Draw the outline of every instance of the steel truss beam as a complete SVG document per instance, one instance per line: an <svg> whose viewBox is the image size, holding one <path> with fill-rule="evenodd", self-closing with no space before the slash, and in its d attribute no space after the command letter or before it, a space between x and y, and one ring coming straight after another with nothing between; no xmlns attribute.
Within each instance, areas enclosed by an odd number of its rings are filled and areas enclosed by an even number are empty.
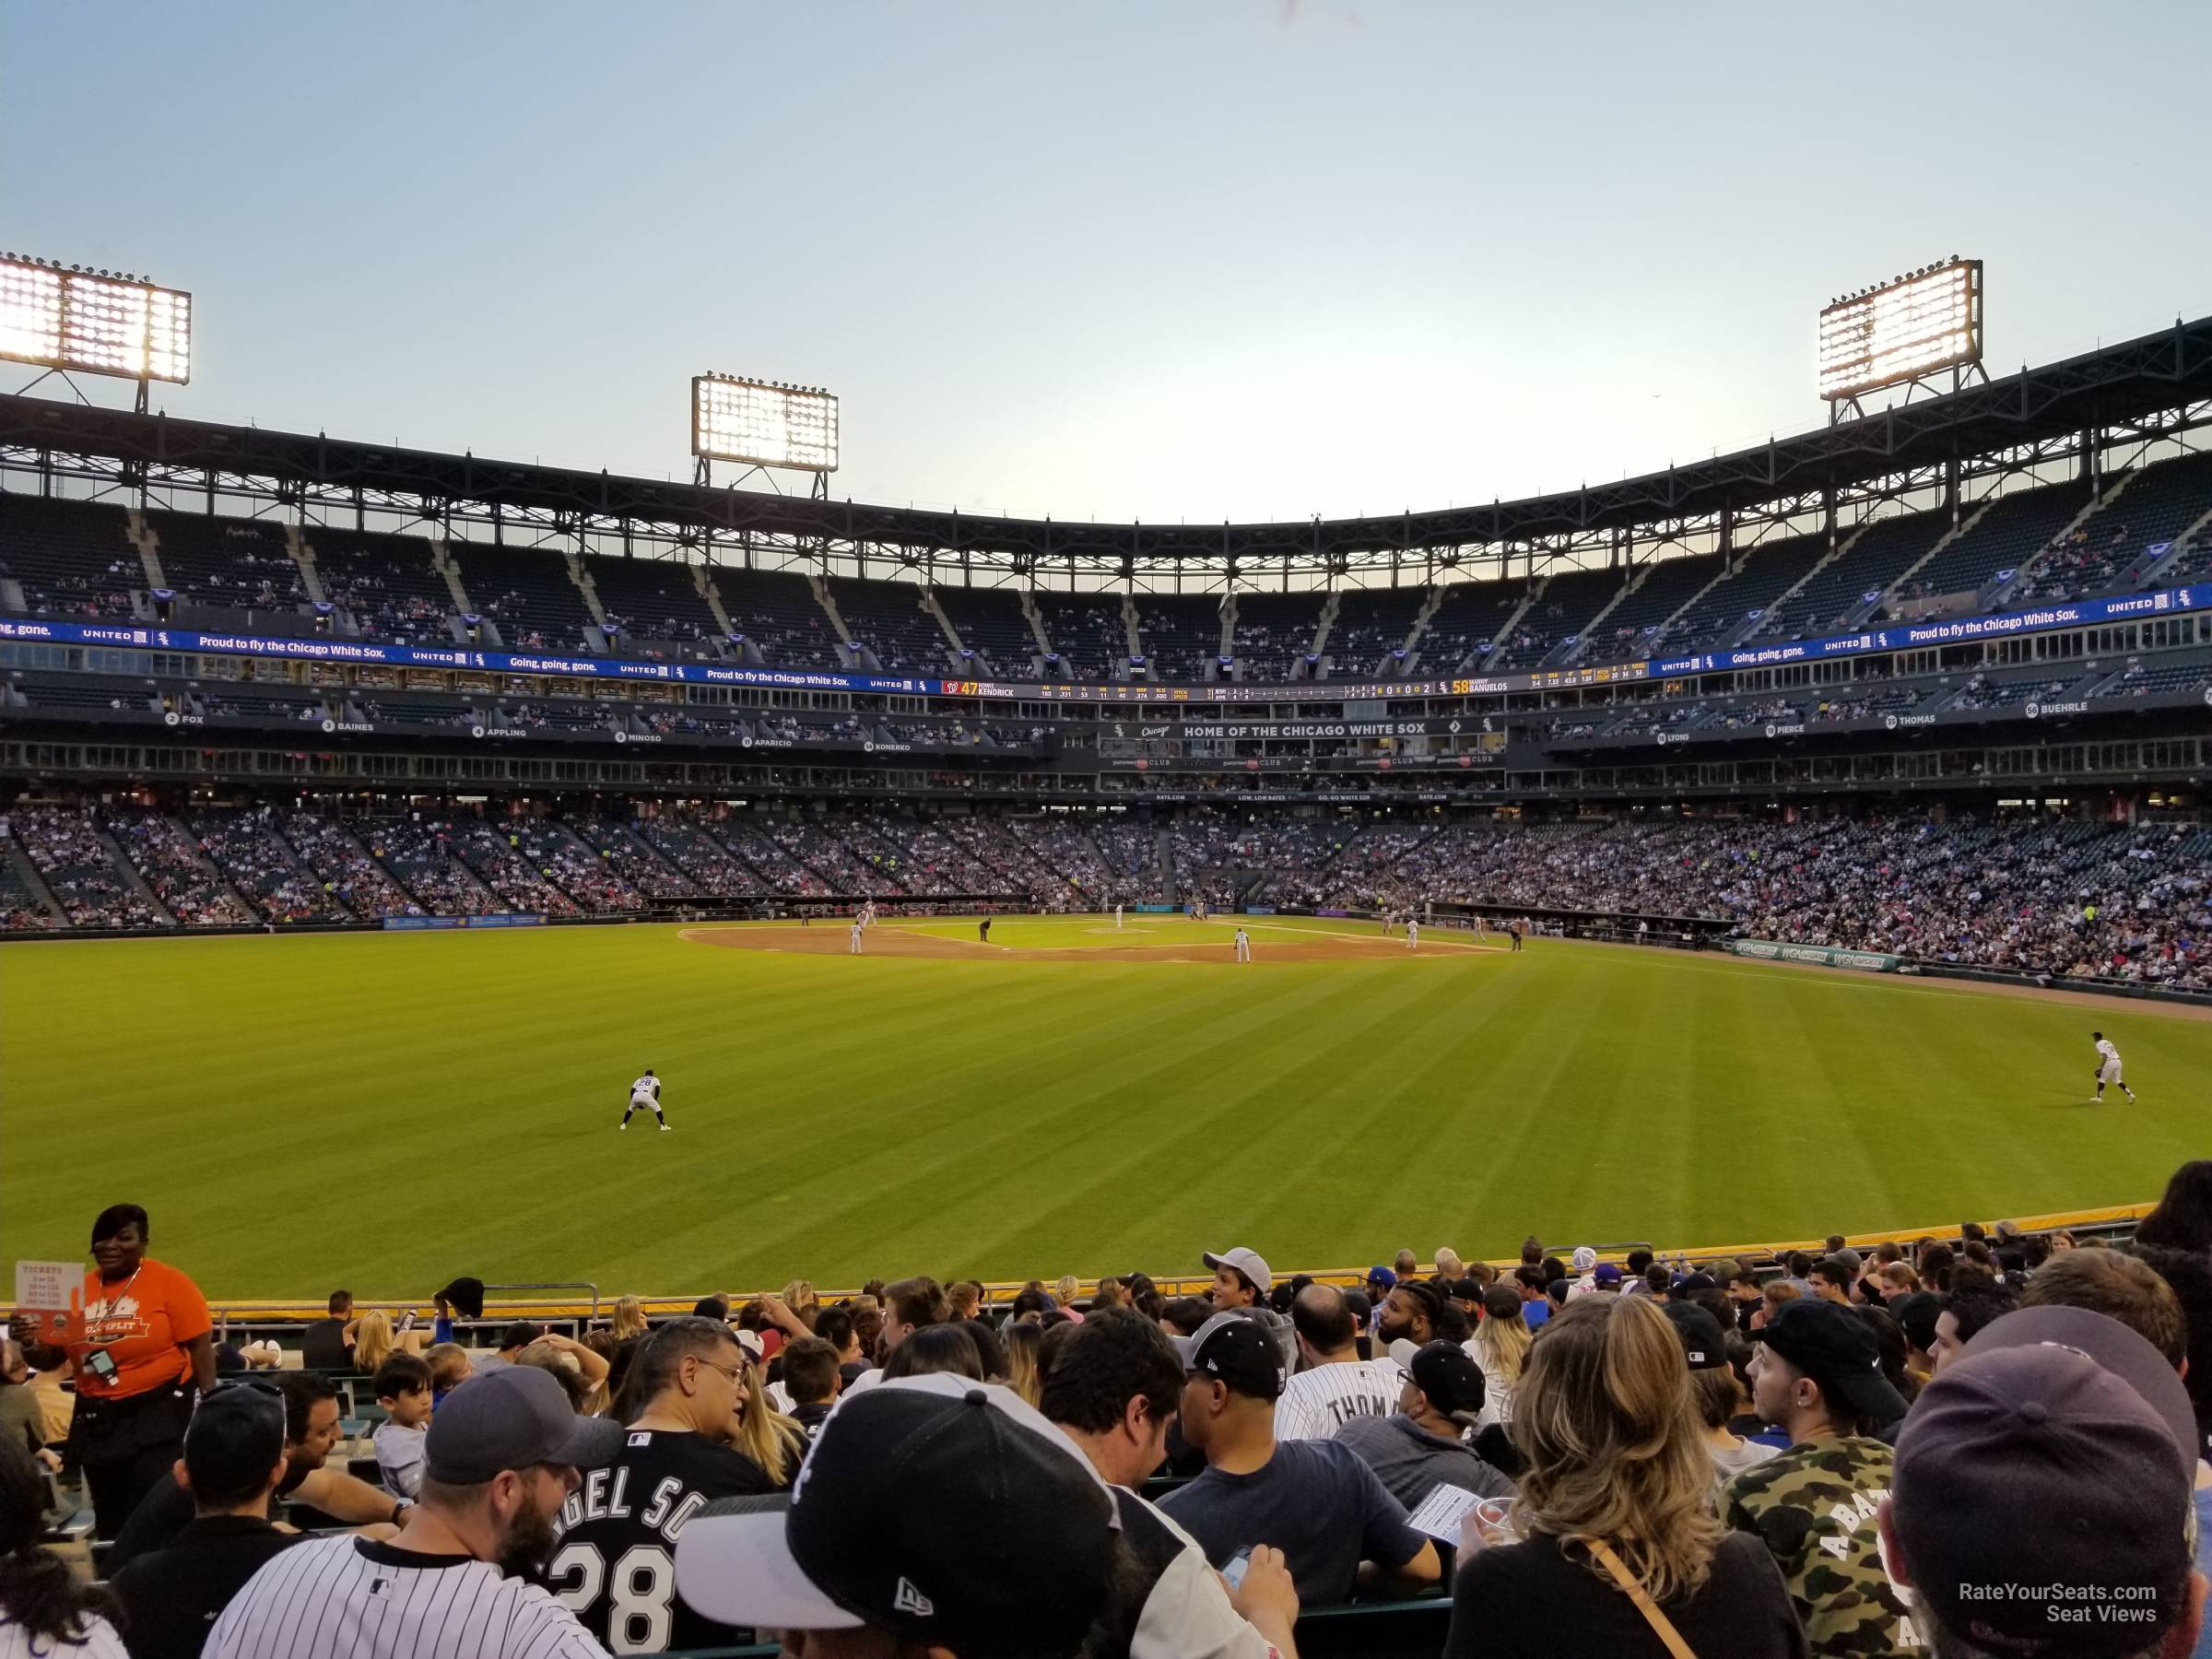
<svg viewBox="0 0 2212 1659"><path fill-rule="evenodd" d="M896 509L577 471L151 416L24 396L0 397L0 468L136 494L141 500L232 497L296 509L306 522L454 533L457 526L599 551L681 553L693 547L712 562L855 569L863 559L911 571L987 570L1042 587L1218 592L1258 578L1287 586L1320 585L1359 571L1477 576L1641 556L1646 545L1715 546L1724 517L1736 530L1825 515L1831 501L1844 520L1925 491L2069 463L2094 450L2179 435L2212 421L2212 317L2076 358L1690 465L1576 490L1439 512L1273 524L1096 524Z"/></svg>

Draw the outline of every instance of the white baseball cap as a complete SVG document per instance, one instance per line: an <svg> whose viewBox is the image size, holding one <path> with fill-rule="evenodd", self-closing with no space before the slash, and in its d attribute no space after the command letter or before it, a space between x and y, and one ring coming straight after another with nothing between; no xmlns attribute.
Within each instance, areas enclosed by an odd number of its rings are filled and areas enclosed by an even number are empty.
<svg viewBox="0 0 2212 1659"><path fill-rule="evenodd" d="M1266 1261L1249 1248L1238 1247L1220 1253L1204 1253L1201 1259L1207 1267L1217 1270L1227 1267L1241 1273L1264 1295L1272 1289L1272 1275Z"/></svg>
<svg viewBox="0 0 2212 1659"><path fill-rule="evenodd" d="M1597 1265L1597 1254L1594 1248L1587 1246L1576 1247L1572 1253L1571 1264L1573 1270L1578 1273L1587 1273L1593 1271Z"/></svg>

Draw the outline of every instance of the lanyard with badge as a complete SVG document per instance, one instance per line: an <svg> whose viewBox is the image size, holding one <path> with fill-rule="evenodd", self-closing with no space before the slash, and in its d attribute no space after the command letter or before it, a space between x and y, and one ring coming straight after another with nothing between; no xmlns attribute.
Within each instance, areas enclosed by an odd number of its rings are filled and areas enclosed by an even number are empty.
<svg viewBox="0 0 2212 1659"><path fill-rule="evenodd" d="M113 1386L118 1375L118 1368L107 1346L91 1347L80 1369L103 1385ZM142 1262L121 1287L103 1298L104 1318L113 1318L122 1300L132 1288L143 1268Z"/></svg>

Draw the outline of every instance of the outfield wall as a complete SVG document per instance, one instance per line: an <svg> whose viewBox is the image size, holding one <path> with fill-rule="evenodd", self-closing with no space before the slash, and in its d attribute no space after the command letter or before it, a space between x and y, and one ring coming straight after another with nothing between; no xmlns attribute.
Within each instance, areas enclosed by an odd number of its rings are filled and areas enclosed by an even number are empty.
<svg viewBox="0 0 2212 1659"><path fill-rule="evenodd" d="M1664 1249L1641 1241L1598 1245L1600 1259L1618 1262L1630 1249L1650 1248L1662 1259L1710 1263L1729 1258L1749 1258L1755 1265L1776 1265L1792 1252L1824 1253L1825 1238ZM484 1320L465 1323L467 1328L494 1328L513 1319L580 1320L606 1317L618 1290L593 1301L571 1298L487 1301ZM2156 1205L2153 1201L2007 1218L2027 1234L2065 1229L2126 1233ZM324 1302L286 1299L210 1300L208 1306L221 1319L251 1324L304 1322L328 1317ZM676 1295L640 1297L647 1316L659 1318L688 1313L703 1295L724 1294L735 1310L758 1296L781 1293L781 1287L747 1291L700 1290ZM1883 1241L1908 1243L1924 1236L1957 1238L1962 1218L1923 1225L1865 1231L1846 1235L1846 1245L1864 1252ZM1210 1271L1152 1277L1162 1295L1205 1294L1214 1281ZM1309 1277L1319 1282L1354 1288L1364 1284L1369 1266L1284 1271L1278 1277ZM428 1303L356 1300L358 1313L379 1308L395 1315L411 1311L429 1317ZM986 1298L994 1304L1010 1300L1030 1280L986 1283ZM825 1304L860 1293L857 1288L817 1290ZM1503 1272L1518 1265L1518 1258L1488 1258ZM1095 1286L1098 1275L1082 1278L1086 1290ZM1994 1219L1980 1222L1994 1232Z"/></svg>

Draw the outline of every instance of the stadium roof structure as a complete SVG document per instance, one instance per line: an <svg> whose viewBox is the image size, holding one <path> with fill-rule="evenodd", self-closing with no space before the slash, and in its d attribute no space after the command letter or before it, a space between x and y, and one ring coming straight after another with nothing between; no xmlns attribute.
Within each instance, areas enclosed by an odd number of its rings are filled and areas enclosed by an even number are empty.
<svg viewBox="0 0 2212 1659"><path fill-rule="evenodd" d="M2212 422L2212 316L2054 363L1712 459L1577 489L1440 512L1281 523L1208 525L1021 519L809 499L598 473L116 410L21 395L0 397L0 465L149 493L253 495L319 512L486 524L527 542L646 537L724 557L738 547L800 559L923 570L980 570L1074 587L1206 572L1217 582L1300 576L1317 581L1379 566L1420 566L1429 576L1510 554L1559 558L1618 547L1621 538L1679 542L1689 525L1713 526L1833 511L1840 496L1886 499L1903 486L1955 488L1961 469L2014 470L2079 456L2088 433L2107 443L2156 440Z"/></svg>

